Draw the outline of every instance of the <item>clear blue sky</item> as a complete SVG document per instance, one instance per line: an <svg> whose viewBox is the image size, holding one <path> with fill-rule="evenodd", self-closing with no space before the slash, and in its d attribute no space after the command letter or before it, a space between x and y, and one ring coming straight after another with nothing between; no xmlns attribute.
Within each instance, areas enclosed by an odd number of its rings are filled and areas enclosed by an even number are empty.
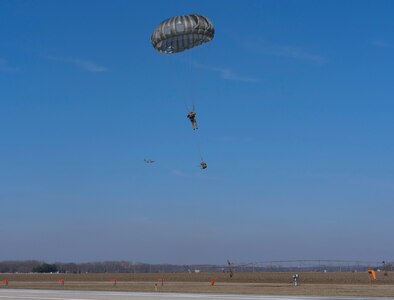
<svg viewBox="0 0 394 300"><path fill-rule="evenodd" d="M224 263L227 258L242 262L278 259L342 259L393 260L394 130L394 34L394 1L139 1L65 1L0 1L0 260L29 258L57 261L129 260L133 261L179 263ZM151 31L165 18L197 12L209 16L217 29L213 42L175 56L160 55L150 44ZM200 128L196 136L186 118L186 106L195 101ZM198 144L209 168L201 172ZM144 165L143 158L156 159L156 164Z"/></svg>

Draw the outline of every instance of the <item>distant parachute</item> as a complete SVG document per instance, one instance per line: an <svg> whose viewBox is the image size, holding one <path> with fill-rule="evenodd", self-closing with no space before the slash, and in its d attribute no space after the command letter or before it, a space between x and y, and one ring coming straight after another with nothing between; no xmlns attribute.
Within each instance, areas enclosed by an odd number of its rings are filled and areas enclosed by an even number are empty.
<svg viewBox="0 0 394 300"><path fill-rule="evenodd" d="M178 16L167 19L158 25L153 32L151 36L151 41L154 48L159 52L167 54L177 53L195 47L212 40L214 36L214 26L208 18L204 16L195 14L184 16Z"/></svg>

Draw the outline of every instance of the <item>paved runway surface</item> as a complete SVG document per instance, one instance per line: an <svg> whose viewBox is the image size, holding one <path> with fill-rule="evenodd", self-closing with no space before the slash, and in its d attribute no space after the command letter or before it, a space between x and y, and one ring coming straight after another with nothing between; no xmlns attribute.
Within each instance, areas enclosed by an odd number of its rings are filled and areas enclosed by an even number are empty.
<svg viewBox="0 0 394 300"><path fill-rule="evenodd" d="M149 293L127 292L112 292L90 291L70 291L48 290L34 290L12 289L0 289L0 299L19 300L25 299L30 300L104 300L112 299L115 300L124 300L128 299L135 300L168 300L172 299L181 300L211 299L216 300L285 300L300 300L304 299L311 300L355 300L359 299L366 300L379 300L388 299L393 300L394 298L370 297L320 297L286 296L267 296L245 295L207 294L195 294L173 293Z"/></svg>

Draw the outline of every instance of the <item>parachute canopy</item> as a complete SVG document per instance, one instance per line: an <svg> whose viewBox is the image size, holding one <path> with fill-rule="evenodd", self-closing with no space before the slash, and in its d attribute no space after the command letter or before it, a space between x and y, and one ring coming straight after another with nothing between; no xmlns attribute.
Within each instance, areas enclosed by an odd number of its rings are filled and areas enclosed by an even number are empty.
<svg viewBox="0 0 394 300"><path fill-rule="evenodd" d="M161 53L170 54L180 52L197 46L212 40L214 36L214 26L208 18L204 16L195 14L184 16L178 16L167 19L158 25L153 32L151 37L151 41L154 48Z"/></svg>

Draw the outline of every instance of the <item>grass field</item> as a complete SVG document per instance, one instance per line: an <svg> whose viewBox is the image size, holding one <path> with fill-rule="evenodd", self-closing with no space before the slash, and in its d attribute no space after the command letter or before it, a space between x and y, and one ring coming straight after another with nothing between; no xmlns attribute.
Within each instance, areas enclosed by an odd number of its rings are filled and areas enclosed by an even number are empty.
<svg viewBox="0 0 394 300"><path fill-rule="evenodd" d="M370 284L367 273L309 273L300 273L301 284L295 288L292 284L291 279L292 273L236 273L234 277L230 279L228 274L222 273L150 273L122 274L118 273L112 274L107 273L99 274L0 274L0 281L9 280L8 286L0 284L1 288L61 289L90 290L145 291L150 292L155 291L155 285L160 277L164 279L164 285L157 284L158 292L224 293L253 294L288 295L345 296L379 296L394 297L394 273L384 277L382 273L377 273L377 281ZM117 280L116 286L111 282L112 278ZM215 280L215 286L210 285L211 279ZM57 281L64 280L64 285Z"/></svg>

